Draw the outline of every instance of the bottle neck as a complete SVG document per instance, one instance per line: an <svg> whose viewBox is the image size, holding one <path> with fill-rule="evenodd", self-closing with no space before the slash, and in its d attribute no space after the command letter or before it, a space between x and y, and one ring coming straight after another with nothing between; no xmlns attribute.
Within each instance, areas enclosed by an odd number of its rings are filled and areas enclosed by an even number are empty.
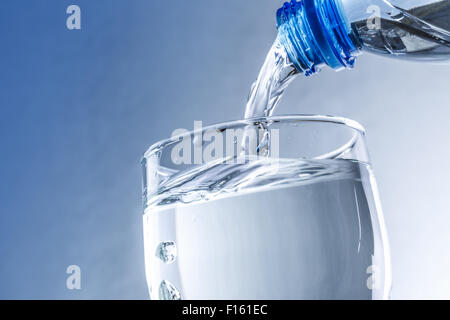
<svg viewBox="0 0 450 320"><path fill-rule="evenodd" d="M339 0L300 0L299 2L294 0L286 3L277 12L277 21L279 37L291 61L298 70L308 76L313 74L319 71L321 66L326 65L336 70L353 67L355 59L358 54L361 47L357 38L345 20L340 7Z"/></svg>

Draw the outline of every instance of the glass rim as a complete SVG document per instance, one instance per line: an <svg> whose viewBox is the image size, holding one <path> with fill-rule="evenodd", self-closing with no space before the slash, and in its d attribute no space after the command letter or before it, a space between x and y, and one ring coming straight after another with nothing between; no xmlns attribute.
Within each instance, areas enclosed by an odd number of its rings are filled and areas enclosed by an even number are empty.
<svg viewBox="0 0 450 320"><path fill-rule="evenodd" d="M308 122L327 123L339 125L343 125L358 132L363 136L365 135L365 128L358 122L348 118L338 116L311 114L289 114L287 115L281 115L265 117L257 117L245 119L228 121L209 125L196 130L191 130L182 134L176 135L170 138L167 138L154 143L143 153L143 158L147 158L175 142L178 141L184 137L191 136L199 132L204 132L208 130L221 128L222 129L230 128L234 126L241 125L251 124L255 125L259 122L271 123L276 122L280 123L292 121L299 122Z"/></svg>

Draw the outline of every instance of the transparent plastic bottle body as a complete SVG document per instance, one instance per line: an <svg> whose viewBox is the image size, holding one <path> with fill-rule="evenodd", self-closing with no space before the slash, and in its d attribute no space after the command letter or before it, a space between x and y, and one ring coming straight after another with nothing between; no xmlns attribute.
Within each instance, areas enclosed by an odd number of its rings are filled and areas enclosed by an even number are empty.
<svg viewBox="0 0 450 320"><path fill-rule="evenodd" d="M343 13L360 43L362 49L369 52L407 59L435 61L445 61L450 59L450 0L335 0L341 2Z"/></svg>
<svg viewBox="0 0 450 320"><path fill-rule="evenodd" d="M450 60L450 0L305 0L297 1L293 0L278 10L277 14L279 37L290 59L298 71L302 72L308 75L315 73L321 66L326 65L336 70L353 67L356 57L363 52L368 52L403 59L441 62Z"/></svg>

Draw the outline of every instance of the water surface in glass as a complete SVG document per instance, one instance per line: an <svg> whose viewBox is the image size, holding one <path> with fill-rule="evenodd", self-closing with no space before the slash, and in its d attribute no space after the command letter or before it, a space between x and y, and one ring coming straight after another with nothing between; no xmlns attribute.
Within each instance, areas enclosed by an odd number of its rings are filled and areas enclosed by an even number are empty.
<svg viewBox="0 0 450 320"><path fill-rule="evenodd" d="M146 273L151 299L388 299L391 281L388 243L374 178L364 143L364 131L360 125L348 119L319 116L282 116L278 117L252 119L218 125L183 134L152 146L143 158L144 178L144 228ZM261 126L270 131L271 155L243 154L239 151L243 135L254 129L258 140Z"/></svg>

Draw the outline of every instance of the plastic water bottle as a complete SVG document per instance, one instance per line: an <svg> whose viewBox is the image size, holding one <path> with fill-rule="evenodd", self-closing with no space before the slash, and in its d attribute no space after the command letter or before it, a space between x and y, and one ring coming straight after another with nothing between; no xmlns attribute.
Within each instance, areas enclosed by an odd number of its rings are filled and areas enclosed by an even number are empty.
<svg viewBox="0 0 450 320"><path fill-rule="evenodd" d="M350 68L354 65L356 57L363 52L368 52L403 59L426 61L450 61L450 0L304 0L294 1L285 4L277 11L278 37L290 60L297 70L307 75L315 74L324 64L336 70Z"/></svg>

